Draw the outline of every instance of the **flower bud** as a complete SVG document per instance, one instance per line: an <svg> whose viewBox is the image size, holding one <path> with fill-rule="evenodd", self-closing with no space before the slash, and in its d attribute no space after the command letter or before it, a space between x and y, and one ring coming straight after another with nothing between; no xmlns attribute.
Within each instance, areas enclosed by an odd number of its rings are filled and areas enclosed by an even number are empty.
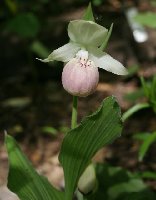
<svg viewBox="0 0 156 200"><path fill-rule="evenodd" d="M98 83L99 81L99 74L98 69L92 61L88 60L84 60L76 58L73 58L65 65L62 74L62 83L65 90L69 93L75 96L85 97L89 95L95 91Z"/></svg>
<svg viewBox="0 0 156 200"><path fill-rule="evenodd" d="M96 183L97 185L95 170L93 164L90 164L85 170L81 176L78 183L78 188L81 193L85 195L87 195L94 191L96 188Z"/></svg>

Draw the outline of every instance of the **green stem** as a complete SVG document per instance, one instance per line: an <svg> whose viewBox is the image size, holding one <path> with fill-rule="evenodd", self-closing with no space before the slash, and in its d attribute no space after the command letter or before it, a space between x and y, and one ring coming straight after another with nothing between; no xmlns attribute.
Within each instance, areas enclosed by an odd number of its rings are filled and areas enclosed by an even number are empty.
<svg viewBox="0 0 156 200"><path fill-rule="evenodd" d="M73 96L73 100L72 113L71 126L72 129L76 127L77 125L77 111L78 97L77 96Z"/></svg>

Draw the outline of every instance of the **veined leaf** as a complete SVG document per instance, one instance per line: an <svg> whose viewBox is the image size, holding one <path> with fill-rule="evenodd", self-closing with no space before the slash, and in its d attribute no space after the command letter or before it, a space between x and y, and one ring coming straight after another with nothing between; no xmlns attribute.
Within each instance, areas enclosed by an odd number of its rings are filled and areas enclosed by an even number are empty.
<svg viewBox="0 0 156 200"><path fill-rule="evenodd" d="M8 188L13 192L17 194L20 199L21 200L63 200L63 193L57 190L53 187L52 186L45 177L40 176L34 169L28 160L22 152L16 142L11 136L7 135L6 135L5 139L5 143L7 148L9 159L9 167L8 184Z"/></svg>
<svg viewBox="0 0 156 200"><path fill-rule="evenodd" d="M121 118L120 113L120 109L114 97L108 97L103 101L102 105L98 111L94 113L90 116L85 118L78 127L70 131L66 136L63 141L59 158L64 170L65 182L65 200L71 200L79 179L81 175L97 151L107 144L112 143L113 140L120 136L122 128Z"/></svg>

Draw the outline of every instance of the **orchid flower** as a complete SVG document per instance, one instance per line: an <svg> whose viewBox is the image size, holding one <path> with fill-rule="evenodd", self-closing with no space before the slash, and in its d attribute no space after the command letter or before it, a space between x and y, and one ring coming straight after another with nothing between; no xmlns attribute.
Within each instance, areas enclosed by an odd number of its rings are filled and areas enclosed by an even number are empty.
<svg viewBox="0 0 156 200"><path fill-rule="evenodd" d="M59 61L66 63L63 70L62 75L62 81L64 89L68 91L71 94L77 96L87 96L95 91L96 88L99 81L99 76L98 67L118 75L126 75L127 71L125 67L119 62L106 53L102 51L100 47L107 36L108 30L100 25L92 21L78 20L74 20L69 23L68 28L68 35L70 39L70 42L59 48L53 51L45 60L38 59L44 62L49 62L54 60Z"/></svg>

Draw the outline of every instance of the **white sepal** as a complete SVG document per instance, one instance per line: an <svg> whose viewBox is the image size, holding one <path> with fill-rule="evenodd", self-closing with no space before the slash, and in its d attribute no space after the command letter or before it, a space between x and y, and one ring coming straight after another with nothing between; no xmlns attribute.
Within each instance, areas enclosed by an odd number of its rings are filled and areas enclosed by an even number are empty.
<svg viewBox="0 0 156 200"><path fill-rule="evenodd" d="M73 20L75 21L71 21L68 26L68 33L69 37L71 40L72 41L82 45L85 47L90 46L90 45L96 47L100 46L103 42L105 38L107 35L107 29L102 26L99 25L94 22L90 21L80 20Z"/></svg>
<svg viewBox="0 0 156 200"><path fill-rule="evenodd" d="M80 46L77 44L69 42L70 43L68 43L61 47L53 51L47 58L42 60L43 59L37 59L43 62L48 62L56 60L57 61L67 62L76 56L76 53L80 50Z"/></svg>
<svg viewBox="0 0 156 200"><path fill-rule="evenodd" d="M93 48L93 47L88 49L89 53L89 59L93 61L97 67L101 68L105 70L113 73L119 75L127 75L128 73L127 69L118 61L98 48Z"/></svg>

